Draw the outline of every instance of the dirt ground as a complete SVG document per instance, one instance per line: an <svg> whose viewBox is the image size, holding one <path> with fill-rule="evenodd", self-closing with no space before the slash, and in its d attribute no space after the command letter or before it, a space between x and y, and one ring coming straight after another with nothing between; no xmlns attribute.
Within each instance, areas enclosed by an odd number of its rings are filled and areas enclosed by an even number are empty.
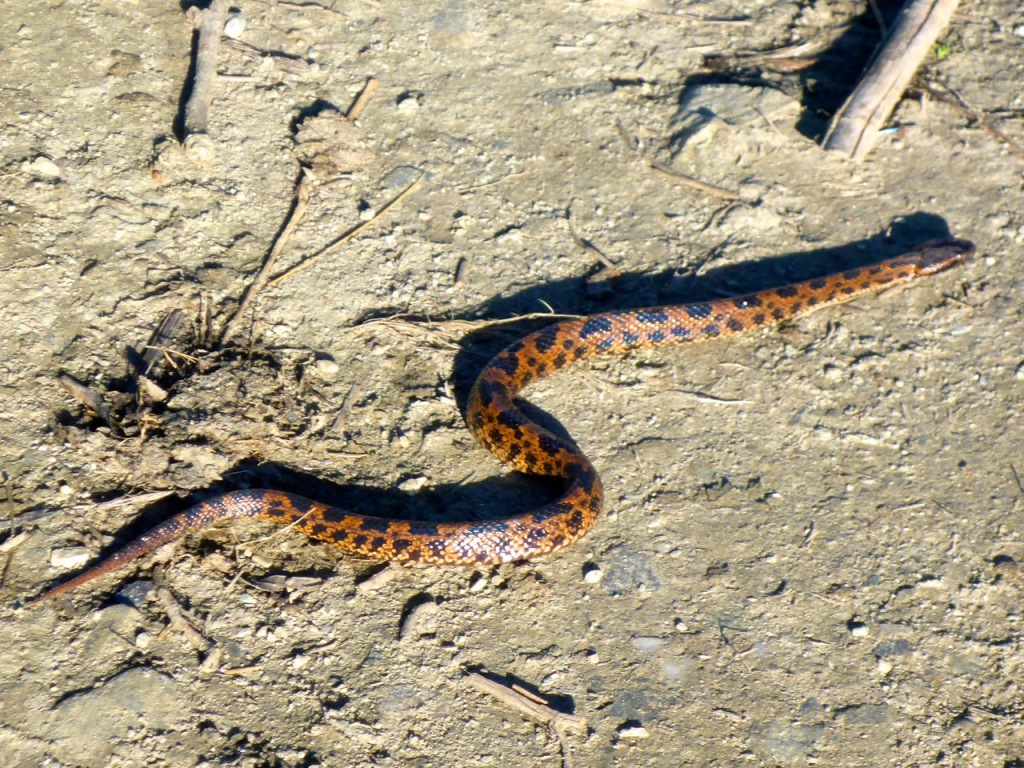
<svg viewBox="0 0 1024 768"><path fill-rule="evenodd" d="M1024 238L1024 8L1015 1L964 2L925 77L958 93L1016 148L945 98L916 95L900 104L892 130L862 165L822 151L815 145L879 37L861 2L448 2L239 0L246 28L223 52L210 126L218 157L209 169L188 162L175 139L193 36L179 4L152 0L11 0L0 7L0 267L5 280L0 451L7 530L0 535L0 761L5 766L789 766L1024 766L1024 658L1022 654L1024 275L1018 263ZM976 241L979 255L964 268L746 337L597 361L547 379L528 392L545 422L568 432L593 459L607 487L607 513L580 545L538 562L480 569L386 567L350 559L297 533L250 520L208 529L55 603L25 610L19 603L171 513L225 489L272 486L377 515L453 520L513 515L554 496L552 488L509 474L468 435L458 404L489 355L536 324L483 322L551 311L572 314L737 294L895 255L916 242L950 234ZM372 216L422 174L415 189L348 244L259 294L230 350L209 350L286 221L301 161L317 172L308 210L283 251L278 275ZM472 671L522 686L587 724L559 734L471 687ZM132 371L158 324L176 308L185 319L151 378L169 394L131 417ZM726 126L682 142L680 104L706 85L709 99L766 97ZM801 42L824 44L806 68L731 58L713 72L706 55L770 51ZM339 149L331 133L370 76L380 85ZM59 383L64 374L101 393L115 413L107 425ZM650 163L738 194L737 200L687 186Z"/></svg>

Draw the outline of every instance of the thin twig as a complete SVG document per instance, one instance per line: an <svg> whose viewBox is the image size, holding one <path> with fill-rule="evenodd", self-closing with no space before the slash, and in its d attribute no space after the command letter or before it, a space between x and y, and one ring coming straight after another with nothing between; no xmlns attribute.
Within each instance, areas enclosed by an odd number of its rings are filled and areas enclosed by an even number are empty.
<svg viewBox="0 0 1024 768"><path fill-rule="evenodd" d="M1024 147L992 124L979 109L975 107L969 102L956 90L944 85L940 86L935 83L928 82L921 85L925 92L931 94L941 101L954 107L957 111L980 124L986 131L998 140L1002 142L1018 156L1024 157Z"/></svg>
<svg viewBox="0 0 1024 768"><path fill-rule="evenodd" d="M292 236L308 207L309 201L310 189L314 180L312 175L307 169L303 168L295 188L292 207L287 220L260 270L246 291L236 311L225 325L219 344L220 349L224 347L237 332L242 321L245 312L258 293L268 284L269 276L285 246Z"/></svg>
<svg viewBox="0 0 1024 768"><path fill-rule="evenodd" d="M356 335L371 331L379 325L394 330L410 331L420 335L443 333L461 336L482 329L540 319L554 320L567 319L578 319L580 315L561 314L550 312L536 312L504 319L488 320L463 320L459 319L443 321L424 320L406 315L398 315L374 319L352 326L348 330Z"/></svg>
<svg viewBox="0 0 1024 768"><path fill-rule="evenodd" d="M590 241L581 237L576 228L574 222L571 203L566 210L566 218L568 225L570 234L575 244L585 252L594 256L608 271L617 276L621 271L617 265L602 252Z"/></svg>
<svg viewBox="0 0 1024 768"><path fill-rule="evenodd" d="M157 599L169 620L169 626L163 631L174 630L181 631L187 641L196 651L205 652L210 646L210 642L202 633L200 627L202 623L179 605L169 589L161 587L156 590L155 595Z"/></svg>
<svg viewBox="0 0 1024 768"><path fill-rule="evenodd" d="M869 5L876 22L878 25L882 36L884 37L888 32L884 17L878 5L877 0L869 0Z"/></svg>
<svg viewBox="0 0 1024 768"><path fill-rule="evenodd" d="M323 248L318 252L274 279L269 281L268 286L274 286L297 273L307 268L326 256L333 252L384 216L388 211L407 197L419 184L425 175L421 173L416 179L397 196L381 208L374 217L353 228Z"/></svg>
<svg viewBox="0 0 1024 768"><path fill-rule="evenodd" d="M1022 484L1021 478L1016 469L1012 463L1009 465L1015 481L1019 491L1024 495L1024 484Z"/></svg>
<svg viewBox="0 0 1024 768"><path fill-rule="evenodd" d="M369 77L365 86L351 106L345 118L350 122L355 122L359 117L367 104L369 100L377 89L379 81L372 77Z"/></svg>
<svg viewBox="0 0 1024 768"><path fill-rule="evenodd" d="M547 705L533 700L508 687L477 673L470 673L465 679L472 687L497 699L535 722L553 727L557 730L571 730L575 732L587 732L587 722L583 717L561 713Z"/></svg>
<svg viewBox="0 0 1024 768"><path fill-rule="evenodd" d="M677 172L666 166L657 162L652 162L650 165L651 169L663 174L684 185L715 196L728 200L741 200L740 195L720 187L718 187Z"/></svg>
<svg viewBox="0 0 1024 768"><path fill-rule="evenodd" d="M518 172L512 172L495 180L471 186L463 187L458 189L457 193L461 195L500 184L510 179L529 176L532 171L527 170Z"/></svg>
<svg viewBox="0 0 1024 768"><path fill-rule="evenodd" d="M347 421L357 401L362 397L363 391L362 385L357 381L351 387L345 397L341 407L338 412L330 428L330 432L336 432L341 430Z"/></svg>

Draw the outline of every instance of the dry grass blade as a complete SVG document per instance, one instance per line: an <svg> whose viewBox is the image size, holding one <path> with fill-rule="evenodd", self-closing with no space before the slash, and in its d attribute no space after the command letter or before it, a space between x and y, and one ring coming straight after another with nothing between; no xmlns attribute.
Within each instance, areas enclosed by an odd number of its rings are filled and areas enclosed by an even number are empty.
<svg viewBox="0 0 1024 768"><path fill-rule="evenodd" d="M684 185L708 194L728 200L735 201L742 200L739 195L726 189L709 184L677 172L670 168L658 162L652 162L650 165L651 169L663 174L676 181Z"/></svg>
<svg viewBox="0 0 1024 768"><path fill-rule="evenodd" d="M970 103L956 90L947 86L929 82L921 86L923 91L952 106L963 115L979 124L991 135L1003 143L1012 151L1020 157L1024 157L1024 147L992 124L981 111Z"/></svg>
<svg viewBox="0 0 1024 768"><path fill-rule="evenodd" d="M585 252L592 255L602 264L605 269L606 276L617 276L622 272L615 263L610 259L591 242L580 235L575 225L571 204L566 210L566 218L571 238L578 247Z"/></svg>
<svg viewBox="0 0 1024 768"><path fill-rule="evenodd" d="M270 273L276 265L277 261L301 220L304 216L309 204L310 189L314 180L312 176L306 169L302 169L300 176L295 188L292 207L287 220L260 270L246 291L237 309L225 325L219 344L222 349L238 331L244 314L256 296L268 283Z"/></svg>
<svg viewBox="0 0 1024 768"><path fill-rule="evenodd" d="M413 192L423 179L424 174L422 172L412 183L397 196L381 208L373 218L353 228L322 249L299 264L269 282L271 286L276 285L288 278L309 267L336 250L341 246L382 218L389 210L397 205Z"/></svg>
<svg viewBox="0 0 1024 768"><path fill-rule="evenodd" d="M458 348L456 340L472 332L527 321L542 319L554 321L565 319L579 319L579 315L547 313L534 313L498 320L465 320L431 321L400 315L371 320L350 328L349 332L358 335L371 333L380 328L420 338L433 338L450 336L450 339L445 339L441 342L453 348Z"/></svg>

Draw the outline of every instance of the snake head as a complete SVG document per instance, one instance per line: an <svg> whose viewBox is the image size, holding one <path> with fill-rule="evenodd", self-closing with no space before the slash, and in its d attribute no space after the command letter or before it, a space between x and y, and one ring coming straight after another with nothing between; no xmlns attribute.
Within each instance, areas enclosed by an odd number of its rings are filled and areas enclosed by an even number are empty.
<svg viewBox="0 0 1024 768"><path fill-rule="evenodd" d="M950 238L948 239L928 241L915 247L907 256L912 259L915 270L918 275L928 275L935 274L963 263L972 257L975 252L975 245L969 241L960 239Z"/></svg>

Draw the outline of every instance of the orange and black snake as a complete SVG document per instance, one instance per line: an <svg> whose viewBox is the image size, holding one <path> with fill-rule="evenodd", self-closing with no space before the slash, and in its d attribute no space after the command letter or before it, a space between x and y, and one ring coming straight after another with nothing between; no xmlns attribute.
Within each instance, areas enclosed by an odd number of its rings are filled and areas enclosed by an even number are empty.
<svg viewBox="0 0 1024 768"><path fill-rule="evenodd" d="M563 479L569 488L558 500L527 513L501 520L439 524L388 519L352 513L291 494L272 490L237 490L206 500L161 523L78 576L43 593L32 602L44 601L113 571L164 544L216 522L230 518L255 517L291 525L312 538L328 542L349 553L375 559L441 565L482 565L518 561L556 552L582 538L596 522L603 504L603 487L594 466L576 446L529 420L515 403L516 394L534 381L584 358L670 344L696 343L764 328L828 305L946 270L967 260L975 250L969 241L951 239L921 244L905 254L874 264L754 294L681 305L612 312L557 323L520 339L495 356L480 374L470 393L465 419L476 439L502 461L522 473Z"/></svg>

